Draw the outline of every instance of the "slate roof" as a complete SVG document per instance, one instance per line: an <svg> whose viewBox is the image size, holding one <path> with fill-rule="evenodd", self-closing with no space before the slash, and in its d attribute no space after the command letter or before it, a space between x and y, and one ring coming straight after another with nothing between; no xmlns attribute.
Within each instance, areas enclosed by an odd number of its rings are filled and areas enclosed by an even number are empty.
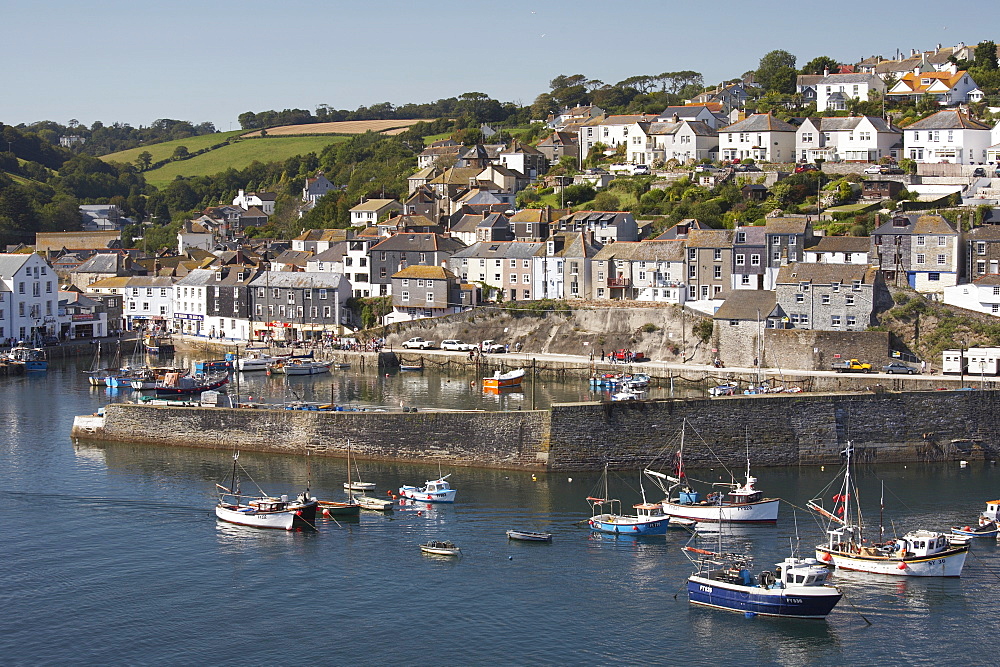
<svg viewBox="0 0 1000 667"><path fill-rule="evenodd" d="M955 235L959 232L942 216L938 215L920 215L913 226L913 234Z"/></svg>
<svg viewBox="0 0 1000 667"><path fill-rule="evenodd" d="M984 225L982 226L976 227L965 234L971 240L1000 240L1000 225Z"/></svg>
<svg viewBox="0 0 1000 667"><path fill-rule="evenodd" d="M261 273L248 284L252 287L285 288L291 288L338 289L344 276L340 273L326 272L283 272L267 271Z"/></svg>
<svg viewBox="0 0 1000 667"><path fill-rule="evenodd" d="M808 221L806 217L790 217L767 218L765 228L767 234L805 234Z"/></svg>
<svg viewBox="0 0 1000 667"><path fill-rule="evenodd" d="M731 248L736 234L733 230L701 229L693 229L689 232L686 242L686 247L691 248Z"/></svg>
<svg viewBox="0 0 1000 667"><path fill-rule="evenodd" d="M850 117L828 117L809 119L823 131L850 131L856 128L866 119L871 123L877 132L881 132L900 133L902 131L897 127L888 123L882 118L874 116L854 116Z"/></svg>
<svg viewBox="0 0 1000 667"><path fill-rule="evenodd" d="M734 320L755 321L759 318L763 319L772 314L776 306L776 292L769 290L732 290L728 295L722 305L718 308L713 316L714 320Z"/></svg>
<svg viewBox="0 0 1000 667"><path fill-rule="evenodd" d="M817 85L837 85L863 83L871 84L877 81L881 83L881 79L873 74L863 73L849 73L845 74L832 74L820 78Z"/></svg>
<svg viewBox="0 0 1000 667"><path fill-rule="evenodd" d="M938 112L926 118L916 122L906 127L905 130L960 129L991 130L990 126L970 118L967 113L957 110L947 109Z"/></svg>
<svg viewBox="0 0 1000 667"><path fill-rule="evenodd" d="M798 262L788 264L780 268L776 280L776 284L797 284L801 282L807 282L818 285L830 285L834 283L849 284L858 279L864 284L871 284L878 270L865 265L820 263L806 263Z"/></svg>
<svg viewBox="0 0 1000 667"><path fill-rule="evenodd" d="M654 261L681 262L685 260L685 244L683 240L668 240L664 241L650 240L632 242L618 242L606 245L595 254L593 258L596 261L617 259L633 261Z"/></svg>
<svg viewBox="0 0 1000 667"><path fill-rule="evenodd" d="M870 237L834 236L823 236L812 246L805 249L811 252L831 253L835 252L866 253L870 250L870 245L871 241Z"/></svg>
<svg viewBox="0 0 1000 667"><path fill-rule="evenodd" d="M456 239L435 234L423 233L410 233L402 232L388 238L373 246L370 251L417 251L432 252L441 251L450 253L465 247L463 243Z"/></svg>
<svg viewBox="0 0 1000 667"><path fill-rule="evenodd" d="M399 205L400 204L393 199L370 199L351 208L350 211L378 211L393 204Z"/></svg>
<svg viewBox="0 0 1000 667"><path fill-rule="evenodd" d="M757 132L775 131L776 132L793 132L797 129L792 125L780 120L769 114L753 114L747 118L719 130L720 133Z"/></svg>

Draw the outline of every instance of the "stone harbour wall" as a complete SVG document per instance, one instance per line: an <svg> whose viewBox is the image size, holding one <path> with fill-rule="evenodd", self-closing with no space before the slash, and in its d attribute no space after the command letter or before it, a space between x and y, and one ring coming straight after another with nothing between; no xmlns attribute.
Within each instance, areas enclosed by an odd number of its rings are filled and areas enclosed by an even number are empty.
<svg viewBox="0 0 1000 667"><path fill-rule="evenodd" d="M346 456L350 445L352 455L362 459L437 461L477 466L515 468L544 466L538 454L546 451L547 413L543 411L483 412L419 412L401 413L333 412L153 406L130 404L111 404L105 408L104 428L98 432L75 429L75 437L169 445L293 453L310 452L317 455Z"/></svg>
<svg viewBox="0 0 1000 667"><path fill-rule="evenodd" d="M604 467L635 470L652 463L664 468L679 444L678 435L686 420L685 458L689 465L715 466L720 460L736 472L743 469L748 444L754 467L837 463L848 441L853 441L859 461L872 463L996 459L1000 451L1000 425L994 416L1000 408L1000 391L939 391L866 394L792 394L730 397L710 399L560 404L547 411L473 412L341 413L111 404L106 408L103 428L96 428L92 417L78 418L73 434L76 438L229 449L346 456L349 442L353 454L362 459L436 462L470 466L551 470L586 470Z"/></svg>

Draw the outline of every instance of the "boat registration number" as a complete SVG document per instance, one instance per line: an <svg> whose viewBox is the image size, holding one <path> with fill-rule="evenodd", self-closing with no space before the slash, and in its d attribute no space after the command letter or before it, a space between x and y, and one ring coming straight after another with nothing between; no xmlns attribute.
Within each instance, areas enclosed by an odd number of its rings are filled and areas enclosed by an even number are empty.
<svg viewBox="0 0 1000 667"><path fill-rule="evenodd" d="M702 592L710 594L713 592L713 587L704 585L699 585L699 590Z"/></svg>

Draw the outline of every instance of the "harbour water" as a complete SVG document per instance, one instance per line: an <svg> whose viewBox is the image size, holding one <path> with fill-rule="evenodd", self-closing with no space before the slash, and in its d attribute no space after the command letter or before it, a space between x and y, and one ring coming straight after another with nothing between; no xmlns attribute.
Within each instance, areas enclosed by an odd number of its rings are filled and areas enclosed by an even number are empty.
<svg viewBox="0 0 1000 667"><path fill-rule="evenodd" d="M992 539L976 542L961 579L911 580L837 573L835 580L847 596L825 622L753 618L690 606L682 590L690 568L679 549L690 537L682 531L644 539L596 537L577 523L590 513L585 499L598 483L597 475L548 475L462 468L447 470L459 495L454 506L411 505L388 516L366 513L352 523L324 520L315 534L263 531L221 524L213 516L214 483L225 481L231 462L229 452L110 443L74 445L67 435L74 415L91 413L110 399L103 390L92 390L74 363L57 363L43 374L0 381L0 500L0 551L4 562L0 647L3 664L281 664L305 661L331 664L429 661L467 664L725 663L730 664L936 664L958 660L965 664L996 664L991 647L999 606L1000 550ZM861 496L870 526L877 526L880 482L884 479L887 532L969 523L998 491L999 469L987 463L861 467ZM799 507L821 491L836 471L814 468L756 470L761 489L785 499L777 525L744 528L724 534L725 549L752 547L757 571L773 567L799 538L803 554L823 538L822 529ZM270 493L296 493L308 483L316 496L338 498L348 473L343 460L244 453L239 460L253 478ZM438 476L436 467L360 461L360 474L385 491ZM459 560L422 556L416 545L434 538L453 540L464 552ZM609 490L627 505L640 499L639 474L612 477ZM552 544L508 543L503 532L511 527L553 532ZM425 388L372 395L372 403L417 402ZM387 379L346 374L358 387L377 387ZM727 475L721 468L688 472L701 480ZM273 378L259 379L262 394ZM711 549L714 536L697 543ZM726 462L739 473L744 462Z"/></svg>

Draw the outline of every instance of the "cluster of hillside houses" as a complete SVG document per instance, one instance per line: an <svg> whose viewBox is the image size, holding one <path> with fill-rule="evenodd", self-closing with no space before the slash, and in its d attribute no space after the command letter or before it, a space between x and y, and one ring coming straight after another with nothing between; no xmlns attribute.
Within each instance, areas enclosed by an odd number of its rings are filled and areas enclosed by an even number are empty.
<svg viewBox="0 0 1000 667"><path fill-rule="evenodd" d="M972 79L947 59L969 57L970 48L961 45L889 60L873 57L835 73L798 77L799 93L821 112L845 109L850 99L867 99L870 92L910 99L931 95L944 109L901 130L882 118L869 116L804 118L787 123L767 114L744 115L740 110L748 95L742 84L725 85L657 115L610 116L595 106L569 108L547 119L553 133L534 146L519 143L467 146L444 140L421 152L405 199L366 199L350 210L351 229L313 229L291 240L247 239L242 230L264 225L275 209L275 194L239 191L231 204L211 207L182 226L176 248L149 254L122 247L120 229L128 221L111 205L81 207L84 232L38 234L34 248L0 255L0 340L50 336L65 338L99 337L123 329L151 329L240 340L265 339L293 340L342 335L358 326L347 303L350 298L392 297L386 324L460 312L489 302L552 299L686 306L734 327L750 320L765 327L837 331L865 331L879 311L891 305L890 286L907 285L933 298L981 312L1000 315L1000 226L961 227L936 214L898 212L881 218L871 237L823 236L808 217L769 216L763 225L714 230L691 218L652 238L646 225L625 211L580 211L546 208L516 210L516 195L568 155L577 161L599 143L634 165L701 161L858 162L907 157L921 163L952 163L976 194L965 203L998 202L1000 189L972 166L1000 162L1000 129L975 121L960 105L983 97ZM305 182L300 210L306 211L336 186L320 173ZM885 199L902 187L900 179L878 177L864 183L866 194ZM616 176L602 170L589 170L573 178L603 188ZM705 171L699 178L707 186L734 174ZM744 195L752 198L763 185L747 184Z"/></svg>

